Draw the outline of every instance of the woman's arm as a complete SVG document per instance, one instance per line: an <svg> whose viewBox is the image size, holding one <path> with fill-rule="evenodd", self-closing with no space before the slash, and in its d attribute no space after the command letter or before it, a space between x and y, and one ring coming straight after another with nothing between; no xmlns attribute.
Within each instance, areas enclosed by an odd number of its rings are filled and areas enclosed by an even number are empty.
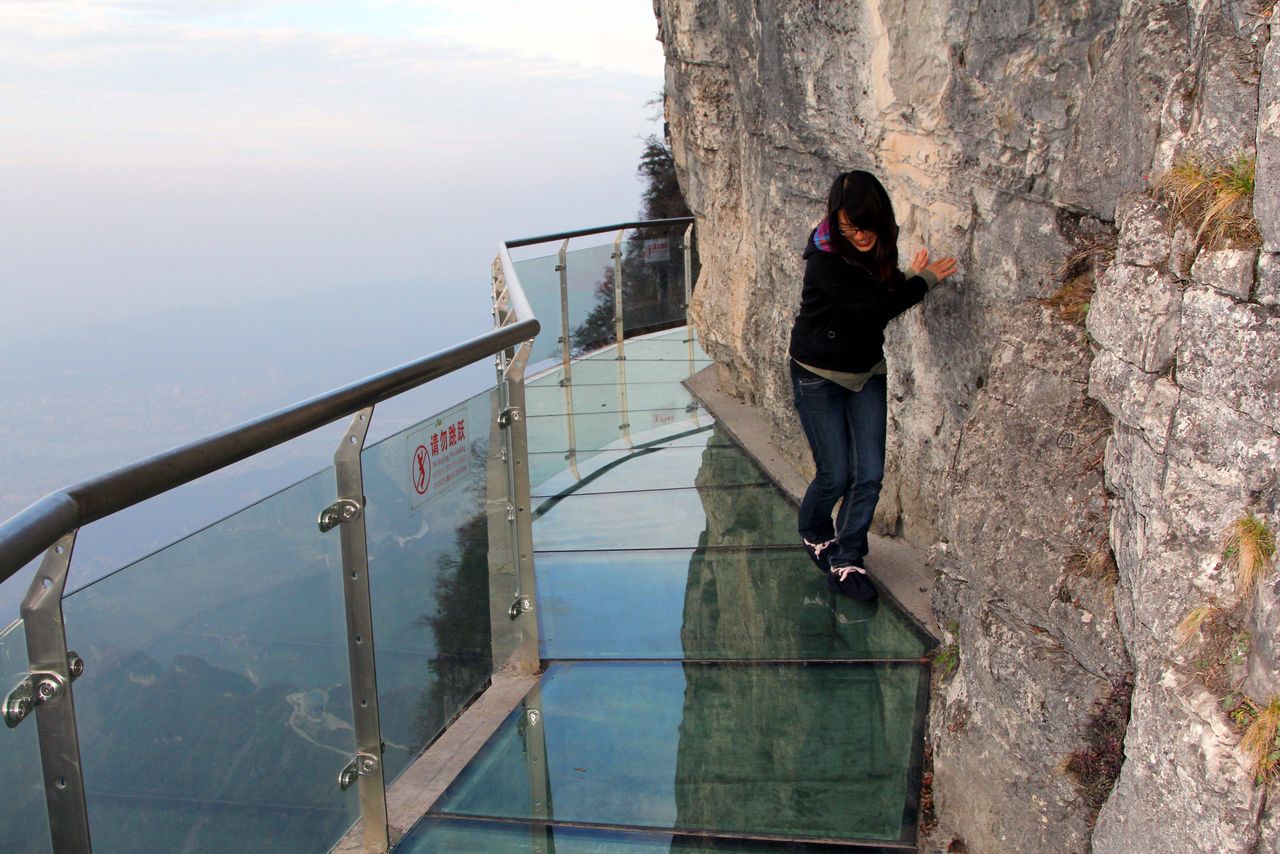
<svg viewBox="0 0 1280 854"><path fill-rule="evenodd" d="M816 288L833 302L851 311L888 321L921 301L928 289L928 281L918 274L907 277L895 276L892 282L882 282L862 267L847 263L837 256L827 253L815 253L808 258L805 276L805 284Z"/></svg>

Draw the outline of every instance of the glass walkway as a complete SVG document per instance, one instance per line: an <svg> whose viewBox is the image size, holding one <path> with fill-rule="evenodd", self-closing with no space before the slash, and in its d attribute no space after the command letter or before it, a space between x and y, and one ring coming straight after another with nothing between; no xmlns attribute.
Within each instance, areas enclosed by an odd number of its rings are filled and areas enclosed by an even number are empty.
<svg viewBox="0 0 1280 854"><path fill-rule="evenodd" d="M690 221L666 219L559 235L560 253L512 262L509 252L545 239L503 243L493 277L495 330L436 353L50 495L0 525L0 584L38 560L19 613L0 614L0 779L0 851L24 854L171 852L328 852L336 846L384 854L426 806L390 821L387 792L470 704L508 676L534 686L395 849L400 852L914 851L928 677L927 637L890 602L862 603L835 596L797 543L794 508L681 383L709 363L683 327L693 268ZM117 571L76 588L67 583L78 528L338 420L346 424L331 466ZM377 405L465 366L493 358L497 381L478 395L367 443ZM618 231L612 245L567 252L569 237Z"/></svg>
<svg viewBox="0 0 1280 854"><path fill-rule="evenodd" d="M680 380L708 363L681 328L625 344L625 361L611 346L571 365L577 453L568 454L563 369L557 368L528 383L528 412L541 656L546 668L538 684L397 850L405 854L452 852L746 851L831 849L913 850L922 725L928 678L923 636L889 604L861 603L836 596L796 542L794 508L683 389Z"/></svg>

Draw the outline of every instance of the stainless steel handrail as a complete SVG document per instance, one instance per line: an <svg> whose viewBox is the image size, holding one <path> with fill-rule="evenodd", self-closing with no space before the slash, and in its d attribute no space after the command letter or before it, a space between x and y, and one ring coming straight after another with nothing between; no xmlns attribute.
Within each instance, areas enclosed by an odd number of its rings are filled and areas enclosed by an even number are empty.
<svg viewBox="0 0 1280 854"><path fill-rule="evenodd" d="M539 236L505 241L503 245L508 248L516 248L546 242L558 241L575 237L587 236L600 233L641 228L651 228L691 223L695 222L695 217L678 217L672 218L643 221L635 221Z"/></svg>
<svg viewBox="0 0 1280 854"><path fill-rule="evenodd" d="M234 427L50 493L0 525L0 583L8 579L71 531L290 440L374 404L381 402L537 336L540 327L514 275L510 295L515 322L456 345Z"/></svg>

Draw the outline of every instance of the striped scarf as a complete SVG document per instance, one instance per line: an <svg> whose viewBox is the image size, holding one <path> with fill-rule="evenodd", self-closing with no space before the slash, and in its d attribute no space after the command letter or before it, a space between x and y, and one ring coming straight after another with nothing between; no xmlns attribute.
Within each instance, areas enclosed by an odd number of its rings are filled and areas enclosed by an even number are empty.
<svg viewBox="0 0 1280 854"><path fill-rule="evenodd" d="M814 233L814 243L818 250L826 253L830 253L834 254L836 250L833 246L829 219L824 217L819 224Z"/></svg>

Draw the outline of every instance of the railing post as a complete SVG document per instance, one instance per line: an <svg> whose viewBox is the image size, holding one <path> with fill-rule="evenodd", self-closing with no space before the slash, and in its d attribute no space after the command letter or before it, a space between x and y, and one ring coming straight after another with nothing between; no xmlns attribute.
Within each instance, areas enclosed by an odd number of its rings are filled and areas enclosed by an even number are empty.
<svg viewBox="0 0 1280 854"><path fill-rule="evenodd" d="M524 375L531 347L531 342L525 342L500 357L500 400L498 422L502 437L507 471L509 540L511 544L511 554L517 577L516 597L509 611L511 619L520 621L520 635L516 656L518 666L524 673L535 673L540 667L538 613L536 609L536 578L534 568L530 481Z"/></svg>
<svg viewBox="0 0 1280 854"><path fill-rule="evenodd" d="M334 456L338 500L320 513L319 524L321 532L340 528L344 600L356 747L356 754L339 775L338 785L345 790L354 784L358 786L365 853L382 854L389 850L389 842L378 696L370 582L368 576L367 538L361 456L374 408L370 406L356 413Z"/></svg>
<svg viewBox="0 0 1280 854"><path fill-rule="evenodd" d="M619 428L625 441L629 447L634 447L630 434L628 395L626 380L626 361L624 339L625 332L623 306L623 255L621 247L624 231L619 231L615 239L612 257L614 264L615 328L621 411Z"/></svg>
<svg viewBox="0 0 1280 854"><path fill-rule="evenodd" d="M559 251L559 262L556 269L559 273L560 283L562 374L560 384L564 391L568 448L567 461L575 479L581 479L576 459L576 429L573 399L571 356L571 333L569 323L569 306L567 260L567 248L570 240L566 237Z"/></svg>
<svg viewBox="0 0 1280 854"><path fill-rule="evenodd" d="M622 287L622 258L621 243L624 232L619 231L614 242L614 249L611 257L614 262L614 306L615 338L619 358L625 358L624 349L624 313Z"/></svg>
<svg viewBox="0 0 1280 854"><path fill-rule="evenodd" d="M561 333L560 339L562 358L562 368L566 377L570 376L571 366L571 343L570 338L567 258L567 248L569 244L569 239L565 239L560 247L556 269L559 274L560 295Z"/></svg>
<svg viewBox="0 0 1280 854"><path fill-rule="evenodd" d="M694 373L695 357L695 339L691 316L692 283L692 267L693 223L690 223L685 230L681 245L683 257L684 281L684 308L686 316L686 338L688 357L688 370L690 376ZM700 420L697 413L697 407L692 410L694 424L700 427Z"/></svg>
<svg viewBox="0 0 1280 854"><path fill-rule="evenodd" d="M71 684L83 671L83 662L67 649L62 603L76 532L72 530L47 551L21 605L30 669L27 685L30 691L26 710L17 717L18 723L31 709L35 712L52 846L55 854L90 852L91 846L75 712ZM11 696L7 706L22 704ZM10 709L6 708L6 720L10 719Z"/></svg>
<svg viewBox="0 0 1280 854"><path fill-rule="evenodd" d="M689 341L690 358L693 359L693 329L691 316L692 284L692 254L693 226L691 222L685 230L681 246L683 254L684 278L684 306L686 317L686 328Z"/></svg>

